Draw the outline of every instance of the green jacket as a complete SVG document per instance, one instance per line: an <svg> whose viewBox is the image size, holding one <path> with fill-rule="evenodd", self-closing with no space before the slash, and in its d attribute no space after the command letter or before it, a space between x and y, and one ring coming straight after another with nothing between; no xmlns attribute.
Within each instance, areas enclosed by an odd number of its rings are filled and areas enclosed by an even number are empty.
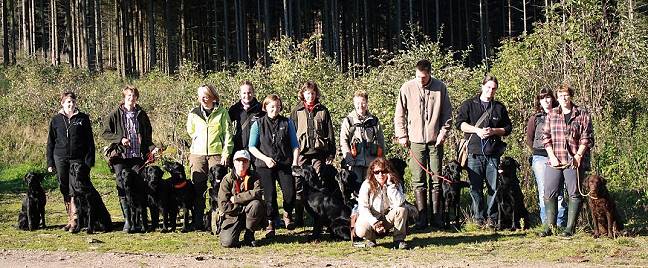
<svg viewBox="0 0 648 268"><path fill-rule="evenodd" d="M221 157L227 157L232 153L233 147L233 142L230 127L231 122L227 110L221 106L217 105L209 116L206 119L201 107L197 107L189 113L186 126L188 133L192 141L190 151L191 154L200 155L221 155Z"/></svg>
<svg viewBox="0 0 648 268"><path fill-rule="evenodd" d="M253 173L249 174L246 187L249 190L236 193L236 186L235 182L238 177L231 171L225 176L220 184L218 194L218 202L220 211L229 215L235 216L242 212L242 208L246 206L250 201L255 200L263 201L263 189L259 178ZM233 202L229 199L234 196Z"/></svg>
<svg viewBox="0 0 648 268"><path fill-rule="evenodd" d="M296 128L296 133L300 148L300 154L307 155L318 154L328 156L334 156L336 152L335 133L333 128L331 116L327 108L320 103L316 104L311 113L304 107L303 102L299 102L293 110L291 114L291 118L295 124Z"/></svg>

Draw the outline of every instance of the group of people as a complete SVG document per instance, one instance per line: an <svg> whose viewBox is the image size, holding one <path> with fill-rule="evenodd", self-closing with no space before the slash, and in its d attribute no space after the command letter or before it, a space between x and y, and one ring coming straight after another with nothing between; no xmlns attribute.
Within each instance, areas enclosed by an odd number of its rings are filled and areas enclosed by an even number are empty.
<svg viewBox="0 0 648 268"><path fill-rule="evenodd" d="M270 238L281 223L289 230L304 224L304 187L300 177L292 175L292 166L311 165L319 176L322 165L332 163L337 152L332 116L321 101L321 91L314 81L305 82L298 91L299 100L288 117L282 115L283 101L273 93L260 102L256 99L253 84L246 80L239 88L239 100L228 109L222 104L215 86L202 84L197 91L199 105L188 113L186 127L191 143L189 159L191 178L195 186L196 200L192 227L204 231L205 193L209 169L217 165L233 167L220 185L218 205L225 218L220 237L223 246L255 245L254 231L264 228ZM527 131L528 144L533 150L533 168L538 184L542 220L547 227L541 236L552 235L557 218L562 219L562 185L567 185L569 199L566 235L572 235L581 200L577 190L577 176L587 169L589 150L593 145L592 126L588 112L572 103L573 88L561 85L554 96L551 90L543 89L536 98L536 112L529 120ZM442 227L442 211L441 169L444 144L451 130L453 112L445 83L431 76L431 63L422 59L415 67L416 78L406 82L400 89L394 116L394 132L399 144L407 148L418 217L415 228L423 231L430 223L434 227ZM356 91L353 96L354 109L342 120L339 135L342 157L341 166L354 174L358 184L358 217L354 229L357 236L365 238L367 246L373 246L377 236L393 228L395 247L406 248L407 219L408 213L400 177L383 157L386 151L383 129L377 117L368 111L368 94L364 91ZM462 132L468 141L468 159L466 167L470 184L473 218L477 224L486 226L496 222L497 165L507 145L501 139L512 132L512 124L505 106L494 99L499 82L493 75L485 75L479 94L463 102L456 112L454 126ZM137 103L140 96L137 87L127 86L122 89L122 101L106 118L100 136L110 144L106 153L110 158L109 164L116 175L116 183L127 231L130 224L123 180L119 175L122 169L140 167L160 150L153 144L151 123L147 114ZM67 229L74 225L75 211L69 189L69 166L71 162L81 162L89 166L94 166L95 148L89 116L77 109L75 93L66 92L61 95L61 110L51 119L47 149L47 163L49 172L56 172L68 215ZM284 212L280 215L277 200L276 181L282 190ZM244 231L244 240L239 244L239 234Z"/></svg>

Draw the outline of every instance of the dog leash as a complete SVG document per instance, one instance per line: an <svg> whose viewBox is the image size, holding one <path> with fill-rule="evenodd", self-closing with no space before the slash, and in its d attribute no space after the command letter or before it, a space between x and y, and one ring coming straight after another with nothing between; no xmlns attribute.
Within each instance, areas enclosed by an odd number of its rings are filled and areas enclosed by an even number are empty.
<svg viewBox="0 0 648 268"><path fill-rule="evenodd" d="M138 168L136 170L137 173L140 173L143 168L152 163L156 161L157 159L154 154L153 154L149 152L147 155L147 158L144 164ZM163 152L163 150L161 149L159 149L158 152Z"/></svg>
<svg viewBox="0 0 648 268"><path fill-rule="evenodd" d="M450 184L458 183L459 182L454 182L450 180L446 177L437 175L431 172L426 168L423 165L415 156L412 150L410 149L409 148L409 153L412 158L414 159L418 166L422 168L425 172L431 176L439 178L446 182Z"/></svg>
<svg viewBox="0 0 648 268"><path fill-rule="evenodd" d="M589 197L590 199L594 199L594 200L598 199L598 198L591 195L593 191L590 189L587 194L583 194L581 187L580 177L580 173L578 169L578 165L577 167L576 165L577 188L578 186L579 194L584 197Z"/></svg>

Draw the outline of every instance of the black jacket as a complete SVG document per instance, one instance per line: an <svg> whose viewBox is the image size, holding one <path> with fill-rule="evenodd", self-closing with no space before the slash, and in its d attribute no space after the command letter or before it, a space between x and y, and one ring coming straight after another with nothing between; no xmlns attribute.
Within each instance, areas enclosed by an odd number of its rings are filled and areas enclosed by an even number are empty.
<svg viewBox="0 0 648 268"><path fill-rule="evenodd" d="M250 131L251 127L257 120L265 115L265 111L262 111L261 103L258 102L256 98L254 98L250 106L247 110L244 110L243 105L240 101L231 106L228 112L230 118L232 122L235 122L235 132L233 138L234 147L233 148L233 152L244 149L247 149L249 140ZM247 120L245 127L242 126Z"/></svg>
<svg viewBox="0 0 648 268"><path fill-rule="evenodd" d="M477 123L478 120L485 111L478 96L463 102L459 108L456 116L455 125L457 129L461 130L461 124L465 122L473 126ZM490 105L493 105L492 112L488 118L481 123L480 128L488 127L495 128L504 128L505 132L504 136L508 136L512 130L512 124L505 106L500 101L492 100ZM472 154L482 154L482 141L475 133L470 140L468 147L468 152ZM501 136L494 136L488 139L492 139L492 142L501 142ZM464 138L466 139L471 135L464 132Z"/></svg>
<svg viewBox="0 0 648 268"><path fill-rule="evenodd" d="M123 111L121 105L108 115L104 123L101 137L112 144L116 144L121 147L121 139L127 136L123 119ZM141 135L141 155L145 158L149 151L153 150L155 146L152 141L152 127L148 116L138 104L136 107L139 134Z"/></svg>
<svg viewBox="0 0 648 268"><path fill-rule="evenodd" d="M274 119L270 119L267 115L258 120L259 130L259 143L257 147L260 152L276 161L278 166L282 168L290 167L293 160L293 149L291 146L289 132L289 119L282 116L278 116ZM255 160L255 166L260 167L267 167L266 163L257 157Z"/></svg>
<svg viewBox="0 0 648 268"><path fill-rule="evenodd" d="M71 160L80 160L90 167L94 166L95 160L95 146L90 119L88 115L80 112L78 112L69 119L59 111L51 120L49 128L47 148L47 161L48 167L55 167L54 156L65 158Z"/></svg>

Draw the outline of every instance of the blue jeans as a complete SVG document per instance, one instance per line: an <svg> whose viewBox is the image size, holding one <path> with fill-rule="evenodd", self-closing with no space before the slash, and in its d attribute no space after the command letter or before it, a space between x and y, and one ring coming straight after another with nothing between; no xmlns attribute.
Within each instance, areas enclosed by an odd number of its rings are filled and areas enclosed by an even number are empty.
<svg viewBox="0 0 648 268"><path fill-rule="evenodd" d="M473 154L468 154L467 168L470 185L470 193L472 201L472 210L474 220L479 223L483 223L486 217L490 218L492 223L497 223L498 212L495 200L495 197L497 193L497 178L498 172L499 156L489 156ZM484 182L486 181L487 199L485 204L483 192L484 188Z"/></svg>
<svg viewBox="0 0 648 268"><path fill-rule="evenodd" d="M537 155L532 155L532 169L536 180L538 192L539 207L540 211L540 217L543 224L546 224L546 219L544 201L544 190L545 170L547 166L548 161L548 157ZM560 191L558 195L558 206L557 225L564 227L566 224L566 218L567 214L565 213L567 208L563 192L565 191Z"/></svg>

